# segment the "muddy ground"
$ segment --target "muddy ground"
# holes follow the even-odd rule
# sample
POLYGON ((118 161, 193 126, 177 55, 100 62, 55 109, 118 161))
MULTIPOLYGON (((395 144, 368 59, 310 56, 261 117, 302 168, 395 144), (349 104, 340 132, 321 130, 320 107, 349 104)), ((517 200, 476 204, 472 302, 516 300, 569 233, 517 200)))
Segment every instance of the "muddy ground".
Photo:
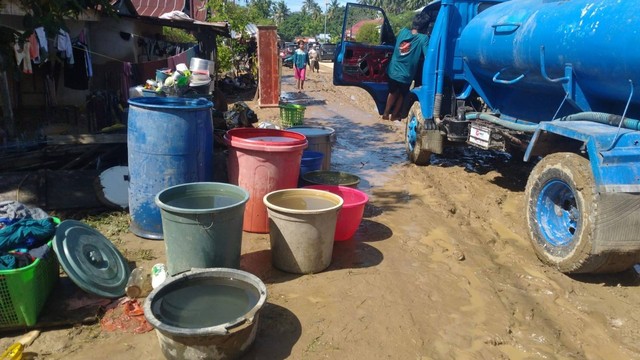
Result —
MULTIPOLYGON (((241 268, 260 277, 268 287, 268 304, 262 309, 257 338, 245 359, 640 359, 640 290, 640 278, 634 270, 607 276, 567 276, 540 263, 529 245, 523 208, 523 192, 530 167, 503 154, 457 149, 432 157, 432 166, 420 167, 407 163, 402 140, 404 127, 380 120, 368 95, 360 89, 333 87, 328 66, 323 66, 320 74, 310 74, 303 94, 294 93, 292 70, 283 68, 283 94, 288 100, 307 105, 305 123, 335 127, 339 138, 333 148, 333 169, 355 173, 363 179, 359 187, 371 196, 362 224, 353 239, 335 244, 331 266, 321 273, 303 276, 284 273, 272 268, 268 235, 244 233, 241 268)), ((137 335, 101 331, 97 324, 44 331, 27 350, 32 359, 162 359, 155 332, 137 335)), ((164 260, 164 244, 126 234, 116 240, 132 262, 148 267, 164 260)), ((278 109, 259 109, 254 101, 249 103, 263 121, 278 121, 278 109)), ((18 333, 0 340, 3 348, 12 342, 18 333)))

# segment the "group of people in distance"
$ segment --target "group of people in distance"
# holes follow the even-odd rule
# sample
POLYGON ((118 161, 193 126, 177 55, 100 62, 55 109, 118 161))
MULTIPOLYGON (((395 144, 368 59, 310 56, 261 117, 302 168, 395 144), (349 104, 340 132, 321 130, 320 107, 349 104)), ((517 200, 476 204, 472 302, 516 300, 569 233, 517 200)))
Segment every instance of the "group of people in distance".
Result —
MULTIPOLYGON (((382 115, 382 120, 400 120, 403 102, 409 91, 418 69, 421 56, 426 53, 426 48, 429 41, 428 28, 431 19, 428 14, 419 13, 415 16, 412 22, 411 29, 405 28, 401 29, 396 38, 396 42, 391 59, 387 68, 389 93, 384 111, 382 115)), ((304 49, 305 45, 304 41, 299 41, 297 50, 291 55, 292 59, 295 79, 298 92, 303 91, 307 64, 314 71, 319 72, 319 54, 314 43, 307 53, 304 49)))

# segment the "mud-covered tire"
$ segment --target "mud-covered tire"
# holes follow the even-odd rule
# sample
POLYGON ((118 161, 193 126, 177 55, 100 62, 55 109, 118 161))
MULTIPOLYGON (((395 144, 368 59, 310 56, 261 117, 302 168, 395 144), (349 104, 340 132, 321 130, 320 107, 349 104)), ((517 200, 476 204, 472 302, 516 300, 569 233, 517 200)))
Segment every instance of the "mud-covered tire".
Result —
POLYGON ((574 153, 556 153, 547 156, 536 165, 528 179, 525 194, 527 223, 532 245, 537 256, 542 262, 555 268, 564 273, 610 273, 623 271, 634 265, 637 258, 634 254, 593 254, 595 225, 598 214, 599 195, 595 187, 595 183, 588 159, 574 153))
POLYGON ((425 122, 419 102, 415 102, 409 110, 405 125, 405 142, 408 159, 413 163, 421 166, 428 165, 430 162, 431 152, 423 147, 422 131, 425 125, 425 122))

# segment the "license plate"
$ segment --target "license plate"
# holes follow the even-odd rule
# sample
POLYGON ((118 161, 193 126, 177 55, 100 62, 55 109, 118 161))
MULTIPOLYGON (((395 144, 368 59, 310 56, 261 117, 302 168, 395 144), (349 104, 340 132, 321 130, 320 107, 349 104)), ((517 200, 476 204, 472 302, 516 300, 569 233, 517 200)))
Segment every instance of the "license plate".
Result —
POLYGON ((468 142, 473 145, 477 146, 484 149, 489 149, 491 133, 491 129, 472 123, 470 128, 468 142))

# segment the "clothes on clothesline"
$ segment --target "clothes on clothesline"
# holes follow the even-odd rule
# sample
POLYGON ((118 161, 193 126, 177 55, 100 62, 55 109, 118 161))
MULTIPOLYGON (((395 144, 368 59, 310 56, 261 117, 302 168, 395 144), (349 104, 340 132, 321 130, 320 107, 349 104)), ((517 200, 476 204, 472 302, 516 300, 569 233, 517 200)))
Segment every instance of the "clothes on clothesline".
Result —
POLYGON ((16 60, 16 63, 19 68, 22 63, 22 68, 24 73, 29 74, 33 73, 32 69, 31 58, 31 51, 30 49, 31 45, 29 41, 20 42, 16 35, 15 43, 13 47, 16 60))
POLYGON ((73 54, 73 49, 70 36, 66 31, 60 29, 54 41, 54 44, 58 53, 61 57, 61 58, 65 59, 67 64, 74 65, 75 61, 73 54))
POLYGON ((45 31, 43 27, 39 27, 35 29, 35 33, 37 37, 39 49, 39 54, 40 52, 41 59, 47 59, 48 57, 48 42, 47 40, 45 31))
POLYGON ((79 41, 73 42, 73 55, 75 60, 75 64, 66 64, 64 71, 64 81, 65 87, 77 90, 85 90, 89 89, 89 79, 93 76, 93 72, 90 52, 85 44, 79 41))

